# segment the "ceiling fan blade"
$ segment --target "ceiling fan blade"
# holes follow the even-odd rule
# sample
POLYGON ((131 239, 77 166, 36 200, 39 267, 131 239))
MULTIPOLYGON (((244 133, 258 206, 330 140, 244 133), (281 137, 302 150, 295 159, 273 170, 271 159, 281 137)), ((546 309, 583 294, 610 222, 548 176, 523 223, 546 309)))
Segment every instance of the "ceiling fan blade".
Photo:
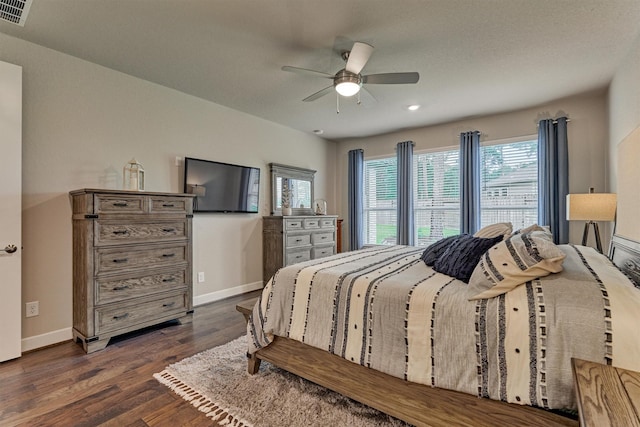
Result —
POLYGON ((371 55, 373 50, 373 46, 362 42, 355 42, 349 54, 345 69, 350 72, 355 74, 359 74, 366 64, 369 59, 371 55))
POLYGON ((283 66, 281 69, 284 71, 293 72, 298 74, 315 76, 316 77, 330 78, 333 79, 334 75, 326 73, 319 71, 311 70, 297 67, 287 66, 283 66))
POLYGON ((419 73, 415 72, 405 72, 403 73, 389 73, 377 74, 362 76, 362 84, 411 84, 419 82, 419 73))
POLYGON ((369 106, 374 104, 378 102, 375 96, 368 90, 364 87, 361 87, 360 91, 359 92, 360 100, 359 104, 360 103, 366 106, 369 106))
POLYGON ((310 102, 315 100, 333 91, 333 85, 325 88, 303 99, 304 102, 310 102))

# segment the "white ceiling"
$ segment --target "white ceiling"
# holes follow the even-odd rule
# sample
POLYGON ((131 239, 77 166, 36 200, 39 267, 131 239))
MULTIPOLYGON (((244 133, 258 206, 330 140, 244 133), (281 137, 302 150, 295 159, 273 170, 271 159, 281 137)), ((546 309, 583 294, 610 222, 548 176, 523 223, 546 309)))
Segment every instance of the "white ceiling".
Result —
POLYGON ((534 106, 555 99, 606 87, 640 31, 640 0, 224 0, 34 0, 24 27, 0 22, 0 31, 150 81, 308 133, 321 128, 326 139, 358 137, 534 106), (349 46, 355 41, 364 41, 376 47, 362 74, 419 71, 421 80, 415 85, 367 85, 378 102, 357 106, 353 98, 341 98, 340 114, 336 114, 336 97, 333 93, 311 103, 300 100, 330 84, 330 80, 283 72, 280 66, 287 65, 334 73, 345 66, 335 51, 349 46), (406 106, 417 103, 423 106, 416 112, 406 111, 406 106))

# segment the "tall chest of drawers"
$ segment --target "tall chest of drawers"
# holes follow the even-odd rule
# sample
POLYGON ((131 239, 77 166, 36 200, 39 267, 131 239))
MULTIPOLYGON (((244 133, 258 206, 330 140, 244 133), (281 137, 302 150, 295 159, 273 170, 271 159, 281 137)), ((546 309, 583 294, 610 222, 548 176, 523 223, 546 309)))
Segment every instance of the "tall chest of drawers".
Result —
POLYGON ((263 216, 263 282, 266 284, 276 271, 281 267, 312 259, 316 259, 336 254, 336 226, 337 216, 323 215, 321 216, 263 216))
POLYGON ((114 336, 170 320, 191 321, 193 312, 192 293, 192 236, 193 196, 184 194, 83 189, 70 192, 73 214, 73 340, 80 341, 87 353, 103 349, 114 336))

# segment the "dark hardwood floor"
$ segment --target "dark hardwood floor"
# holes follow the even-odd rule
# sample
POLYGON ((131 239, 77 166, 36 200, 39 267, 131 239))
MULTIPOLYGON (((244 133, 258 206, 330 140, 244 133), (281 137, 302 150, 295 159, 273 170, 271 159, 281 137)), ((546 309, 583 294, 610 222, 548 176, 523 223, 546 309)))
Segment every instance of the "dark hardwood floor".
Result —
POLYGON ((234 309, 236 304, 258 296, 259 290, 195 308, 193 323, 184 325, 172 324, 148 329, 111 340, 106 349, 86 355, 80 345, 71 341, 25 354, 21 358, 0 364, 0 426, 199 426, 214 425, 212 421, 154 379, 152 375, 163 370, 168 364, 232 340, 246 333, 244 317, 234 309))

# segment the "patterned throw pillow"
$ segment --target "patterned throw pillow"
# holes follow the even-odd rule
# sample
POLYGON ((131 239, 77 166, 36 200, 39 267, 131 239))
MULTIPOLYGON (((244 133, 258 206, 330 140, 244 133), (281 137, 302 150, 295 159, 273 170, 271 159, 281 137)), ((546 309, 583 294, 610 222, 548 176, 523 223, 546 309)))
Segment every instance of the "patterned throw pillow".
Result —
POLYGON ((454 277, 467 283, 481 256, 490 248, 503 239, 502 235, 492 238, 485 238, 475 237, 471 235, 464 235, 453 241, 436 261, 433 266, 433 269, 441 273, 454 277))
POLYGON ((469 290, 470 300, 491 298, 505 293, 524 283, 533 279, 562 271, 562 265, 566 255, 553 243, 551 234, 545 231, 533 231, 514 235, 492 248, 482 256, 469 281, 469 290))
POLYGON ((513 227, 511 222, 504 222, 502 223, 497 223, 486 226, 477 231, 473 236, 476 237, 491 238, 499 236, 504 236, 505 238, 511 235, 513 227))
POLYGON ((533 224, 533 225, 517 230, 512 233, 512 235, 525 233, 535 231, 543 231, 547 233, 551 234, 550 227, 548 226, 541 226, 537 224, 533 224))
POLYGON ((459 235, 454 235, 442 239, 432 244, 425 249, 421 257, 427 266, 432 266, 435 262, 453 242, 461 236, 459 235))

